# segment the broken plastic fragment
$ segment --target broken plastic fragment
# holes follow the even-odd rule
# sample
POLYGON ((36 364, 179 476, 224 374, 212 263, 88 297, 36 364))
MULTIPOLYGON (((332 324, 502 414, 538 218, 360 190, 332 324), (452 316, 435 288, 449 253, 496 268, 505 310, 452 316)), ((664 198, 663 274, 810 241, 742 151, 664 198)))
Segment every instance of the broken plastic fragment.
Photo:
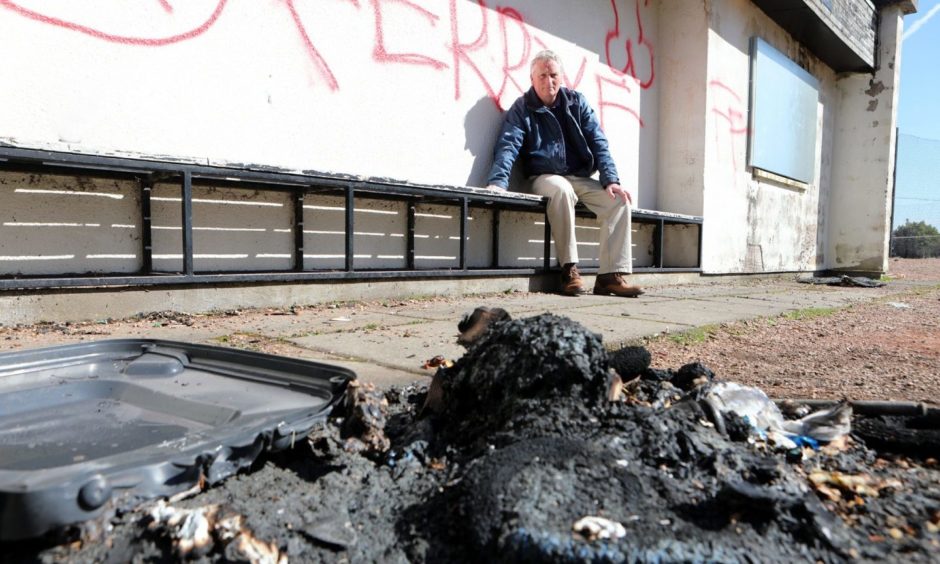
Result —
POLYGON ((588 540, 607 539, 619 539, 626 536, 626 530, 621 523, 597 516, 585 516, 573 524, 573 531, 579 534, 588 540))

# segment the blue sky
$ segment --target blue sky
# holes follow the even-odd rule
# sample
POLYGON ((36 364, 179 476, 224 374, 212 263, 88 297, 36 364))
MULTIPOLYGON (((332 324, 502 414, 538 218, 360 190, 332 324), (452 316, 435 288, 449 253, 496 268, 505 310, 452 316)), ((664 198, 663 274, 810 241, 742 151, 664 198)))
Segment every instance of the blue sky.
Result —
POLYGON ((940 53, 940 0, 921 0, 918 4, 918 13, 904 17, 904 32, 901 59, 901 74, 898 124, 902 131, 907 134, 926 138, 940 140, 940 106, 936 103, 940 91, 940 75, 938 68, 940 53))
POLYGON ((940 102, 940 15, 940 0, 919 0, 917 13, 904 17, 904 32, 901 59, 901 72, 898 114, 899 139, 896 194, 894 220, 895 226, 902 224, 907 220, 924 221, 940 229, 940 102))

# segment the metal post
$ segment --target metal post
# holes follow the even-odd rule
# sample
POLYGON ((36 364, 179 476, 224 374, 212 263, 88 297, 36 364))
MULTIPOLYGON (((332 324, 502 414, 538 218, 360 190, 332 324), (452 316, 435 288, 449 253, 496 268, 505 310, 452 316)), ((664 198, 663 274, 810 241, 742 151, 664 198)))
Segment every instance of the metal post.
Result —
POLYGON ((305 220, 304 215, 305 188, 294 192, 294 270, 299 272, 304 270, 304 224, 305 220))
POLYGON ((663 268, 664 261, 663 257, 664 245, 664 232, 665 224, 664 220, 661 219, 657 221, 654 230, 654 263, 657 268, 663 268))
POLYGON ((346 255, 345 270, 350 272, 354 270, 354 188, 348 185, 345 189, 345 251, 346 255))
POLYGON ((698 258, 696 267, 700 269, 702 268, 702 255, 703 251, 702 247, 703 241, 703 234, 704 222, 698 224, 698 258))
POLYGON ((550 256, 551 252, 551 229, 548 217, 547 208, 544 217, 544 235, 543 250, 544 254, 543 263, 543 267, 546 271, 550 270, 551 266, 550 256))
POLYGON ((152 220, 152 215, 151 198, 154 185, 152 179, 146 178, 140 180, 141 184, 140 206, 142 259, 141 272, 145 274, 153 274, 152 220))
POLYGON ((407 222, 406 245, 406 266, 408 270, 414 270, 415 268, 416 212, 417 205, 416 200, 410 199, 407 203, 407 222))
POLYGON ((500 263, 499 261, 500 225, 500 210, 494 207, 493 211, 492 234, 492 252, 491 267, 498 268, 500 263))
POLYGON ((183 273, 187 276, 193 276, 194 272, 193 220, 192 187, 192 173, 188 170, 183 172, 182 177, 182 195, 181 212, 183 264, 183 273))
POLYGON ((459 255, 459 267, 462 271, 467 269, 467 244, 469 213, 469 209, 468 198, 462 196, 461 201, 460 228, 459 255))

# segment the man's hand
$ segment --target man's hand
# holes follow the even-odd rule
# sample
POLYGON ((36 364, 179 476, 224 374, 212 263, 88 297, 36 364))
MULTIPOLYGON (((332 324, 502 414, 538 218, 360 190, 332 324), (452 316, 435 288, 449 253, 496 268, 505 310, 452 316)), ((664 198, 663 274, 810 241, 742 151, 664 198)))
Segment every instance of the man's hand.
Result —
POLYGON ((613 199, 616 199, 618 195, 623 198, 624 203, 632 205, 632 198, 628 190, 623 189, 619 183, 612 183, 607 185, 605 189, 606 193, 613 199))

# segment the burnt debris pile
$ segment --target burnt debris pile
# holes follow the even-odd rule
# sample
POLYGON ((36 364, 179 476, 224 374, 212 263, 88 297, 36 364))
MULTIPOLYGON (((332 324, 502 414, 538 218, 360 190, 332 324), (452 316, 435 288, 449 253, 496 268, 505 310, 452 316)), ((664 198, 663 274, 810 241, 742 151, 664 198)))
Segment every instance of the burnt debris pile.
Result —
MULTIPOLYGON (((525 319, 494 316, 467 341, 468 352, 451 366, 441 365, 430 386, 414 386, 379 394, 368 386, 352 387, 347 403, 309 442, 213 489, 179 502, 181 512, 207 506, 241 516, 242 533, 281 558, 298 561, 413 562, 708 562, 896 560, 931 561, 940 550, 940 470, 929 452, 917 458, 874 451, 847 428, 852 412, 844 404, 824 413, 785 415, 758 390, 724 382, 701 363, 673 369, 651 368, 649 351, 633 346, 608 354, 599 337, 569 319, 547 314, 525 319), (822 442, 799 434, 820 429, 828 433, 822 442)), ((156 530, 146 509, 110 518, 107 542, 71 543, 40 552, 41 559, 107 560, 138 553, 180 557, 181 538, 156 530)), ((216 549, 200 556, 206 561, 225 561, 226 551, 216 549)))
POLYGON ((440 382, 443 393, 439 405, 432 410, 440 414, 437 421, 447 439, 459 443, 466 443, 500 429, 520 414, 572 400, 587 407, 597 406, 606 399, 611 379, 608 369, 608 355, 599 336, 566 318, 545 314, 533 318, 496 323, 471 346, 466 354, 451 367, 442 369, 434 378, 440 382))

